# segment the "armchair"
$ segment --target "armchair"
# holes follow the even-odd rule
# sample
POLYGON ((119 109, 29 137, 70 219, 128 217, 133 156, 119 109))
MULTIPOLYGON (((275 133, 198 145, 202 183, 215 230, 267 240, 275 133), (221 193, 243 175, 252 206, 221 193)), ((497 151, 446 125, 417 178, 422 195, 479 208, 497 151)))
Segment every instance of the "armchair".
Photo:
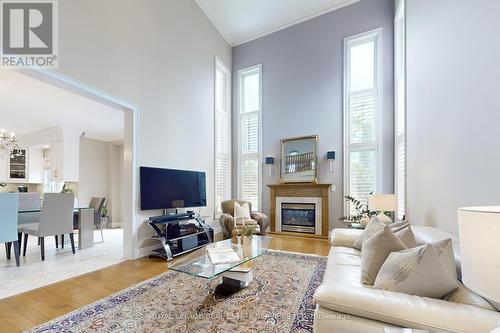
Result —
MULTIPOLYGON (((247 201, 232 200, 228 200, 221 203, 221 205, 223 214, 220 216, 219 221, 222 228, 223 232, 225 238, 230 238, 232 235, 233 229, 239 229, 245 226, 242 224, 236 224, 233 217, 234 211, 234 202, 237 202, 241 205, 247 201)), ((256 233, 264 236, 267 228, 269 224, 269 219, 265 214, 257 212, 252 212, 251 205, 250 201, 248 203, 251 213, 251 220, 246 220, 245 225, 255 225, 256 233)))

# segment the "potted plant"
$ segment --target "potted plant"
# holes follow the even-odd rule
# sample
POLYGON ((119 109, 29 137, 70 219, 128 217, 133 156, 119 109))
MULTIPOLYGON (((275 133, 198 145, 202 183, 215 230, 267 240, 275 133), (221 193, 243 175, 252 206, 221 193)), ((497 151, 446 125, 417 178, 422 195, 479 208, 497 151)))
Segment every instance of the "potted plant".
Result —
MULTIPOLYGON (((378 213, 377 211, 369 210, 367 201, 362 201, 355 198, 351 196, 345 196, 345 200, 351 204, 352 204, 354 208, 356 213, 354 215, 342 217, 338 220, 347 223, 358 223, 364 226, 366 226, 371 218, 372 217, 377 215, 378 213)), ((386 211, 383 213, 387 215, 386 211)))

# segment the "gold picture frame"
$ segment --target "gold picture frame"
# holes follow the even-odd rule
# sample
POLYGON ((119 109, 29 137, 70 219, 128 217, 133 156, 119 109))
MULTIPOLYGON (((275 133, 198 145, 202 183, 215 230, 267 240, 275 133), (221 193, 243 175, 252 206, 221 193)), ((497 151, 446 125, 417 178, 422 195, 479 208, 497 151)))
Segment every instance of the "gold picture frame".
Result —
POLYGON ((317 183, 318 166, 317 159, 319 136, 317 135, 312 135, 308 136, 281 139, 280 177, 280 183, 317 183))

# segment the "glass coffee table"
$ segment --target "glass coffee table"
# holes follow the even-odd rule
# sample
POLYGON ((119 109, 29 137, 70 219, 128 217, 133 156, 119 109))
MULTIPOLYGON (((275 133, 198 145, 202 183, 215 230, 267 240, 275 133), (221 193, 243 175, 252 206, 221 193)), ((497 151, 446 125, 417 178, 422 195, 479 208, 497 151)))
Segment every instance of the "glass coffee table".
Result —
POLYGON ((222 282, 214 289, 213 293, 217 295, 226 297, 248 286, 253 279, 253 275, 251 267, 248 262, 264 254, 271 244, 272 238, 255 235, 247 238, 242 237, 240 240, 232 239, 225 240, 212 243, 183 257, 168 267, 170 269, 197 277, 206 279, 210 281, 222 275, 222 282), (239 257, 239 261, 235 262, 220 264, 213 264, 207 252, 207 248, 233 249, 239 257))

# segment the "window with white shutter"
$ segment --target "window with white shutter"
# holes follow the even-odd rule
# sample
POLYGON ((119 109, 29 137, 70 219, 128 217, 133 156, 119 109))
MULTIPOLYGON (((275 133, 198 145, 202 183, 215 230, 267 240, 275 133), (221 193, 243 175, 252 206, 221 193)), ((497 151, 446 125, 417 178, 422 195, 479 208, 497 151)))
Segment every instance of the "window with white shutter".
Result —
MULTIPOLYGON (((372 31, 344 39, 344 46, 344 178, 344 194, 352 196, 359 200, 366 201, 370 193, 378 191, 379 181, 379 128, 378 124, 379 110, 381 103, 381 91, 380 87, 381 77, 380 45, 381 39, 381 29, 372 31)), ((346 203, 345 212, 348 216, 354 212, 354 208, 346 203)))
POLYGON ((261 157, 261 119, 262 121, 261 98, 262 66, 259 65, 241 70, 238 77, 239 99, 239 117, 238 121, 239 125, 239 140, 238 151, 239 155, 238 164, 238 176, 239 182, 238 187, 239 199, 248 201, 252 203, 252 210, 257 211, 261 208, 261 176, 262 172, 261 157))
POLYGON ((231 198, 231 134, 230 81, 230 71, 220 60, 216 58, 215 65, 215 94, 214 98, 215 102, 215 189, 215 216, 217 217, 222 213, 221 206, 222 202, 231 198))
POLYGON ((395 193, 397 197, 397 216, 400 220, 407 214, 406 209, 406 44, 405 40, 406 36, 405 21, 405 0, 401 0, 396 11, 395 26, 395 118, 395 193))

